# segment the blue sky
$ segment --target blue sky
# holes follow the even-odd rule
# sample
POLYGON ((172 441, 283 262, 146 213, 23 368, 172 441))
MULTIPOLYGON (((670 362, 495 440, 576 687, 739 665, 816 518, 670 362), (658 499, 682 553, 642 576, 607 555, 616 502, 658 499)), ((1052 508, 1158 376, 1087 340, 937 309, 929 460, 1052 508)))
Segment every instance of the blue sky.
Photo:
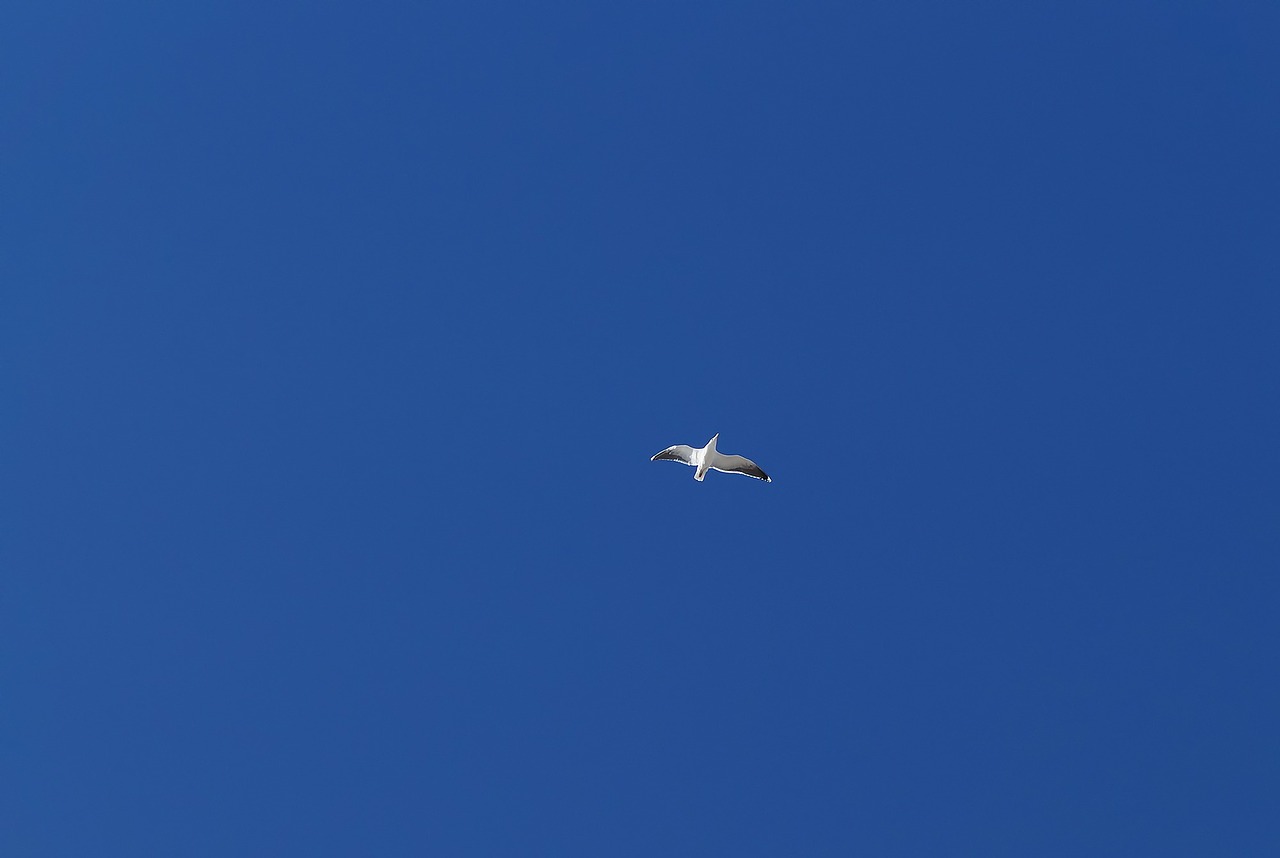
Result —
POLYGON ((0 851, 7 855, 1063 855, 1273 855, 1279 844, 1280 397, 1280 166, 1280 14, 1266 3, 1112 3, 215 4, 51 3, 6 11, 0 33, 0 371, 6 395, 0 414, 0 851), (754 457, 775 479, 768 483, 648 461, 670 443, 701 444, 718 431, 722 450, 754 457))

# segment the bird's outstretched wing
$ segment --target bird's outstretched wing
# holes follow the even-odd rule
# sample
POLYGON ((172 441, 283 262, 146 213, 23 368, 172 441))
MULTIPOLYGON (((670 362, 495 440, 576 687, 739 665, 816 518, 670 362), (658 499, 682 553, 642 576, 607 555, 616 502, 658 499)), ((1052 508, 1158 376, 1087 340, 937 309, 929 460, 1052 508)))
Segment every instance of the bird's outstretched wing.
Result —
POLYGON ((771 483, 771 478, 757 465, 752 461, 742 456, 717 454, 710 464, 711 469, 726 473, 738 473, 771 483))
POLYGON ((680 462, 689 465, 694 465, 694 455, 696 451, 691 447, 687 445, 674 445, 660 452, 652 457, 650 461, 669 460, 680 462))

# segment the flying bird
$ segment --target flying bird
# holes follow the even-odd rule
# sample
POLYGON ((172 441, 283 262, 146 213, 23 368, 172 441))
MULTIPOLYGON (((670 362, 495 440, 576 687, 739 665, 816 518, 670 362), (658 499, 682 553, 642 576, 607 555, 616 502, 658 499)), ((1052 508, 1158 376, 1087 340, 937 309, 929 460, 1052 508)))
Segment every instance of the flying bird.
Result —
POLYGON ((653 456, 651 461, 668 460, 680 462, 697 468, 694 479, 702 482, 708 470, 715 470, 726 473, 736 473, 771 482, 771 478, 758 466, 752 461, 742 456, 721 454, 716 448, 718 433, 702 448, 696 449, 686 445, 674 445, 653 456))

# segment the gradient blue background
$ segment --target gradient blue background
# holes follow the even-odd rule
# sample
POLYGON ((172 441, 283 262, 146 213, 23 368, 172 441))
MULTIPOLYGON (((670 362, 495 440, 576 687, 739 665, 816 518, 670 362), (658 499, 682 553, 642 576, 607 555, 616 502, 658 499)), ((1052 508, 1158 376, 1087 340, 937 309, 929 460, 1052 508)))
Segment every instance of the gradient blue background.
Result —
POLYGON ((9 856, 1280 855, 1280 52, 1280 11, 1273 3, 1073 3, 44 3, 6 9, 0 29, 0 660, 0 853, 9 856), (648 460, 669 443, 703 444, 713 433, 774 475, 772 485, 648 460))

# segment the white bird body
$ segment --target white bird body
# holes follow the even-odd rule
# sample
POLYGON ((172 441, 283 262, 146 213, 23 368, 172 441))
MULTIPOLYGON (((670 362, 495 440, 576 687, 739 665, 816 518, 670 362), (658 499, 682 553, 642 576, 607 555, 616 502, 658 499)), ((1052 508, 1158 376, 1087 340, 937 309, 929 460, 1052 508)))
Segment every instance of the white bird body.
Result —
POLYGON ((708 470, 715 470, 727 473, 738 473, 771 483, 771 478, 752 461, 741 456, 722 454, 716 448, 718 433, 702 448, 693 448, 686 445, 675 445, 664 450, 653 456, 651 461, 664 460, 678 461, 696 468, 694 480, 703 481, 708 470))

